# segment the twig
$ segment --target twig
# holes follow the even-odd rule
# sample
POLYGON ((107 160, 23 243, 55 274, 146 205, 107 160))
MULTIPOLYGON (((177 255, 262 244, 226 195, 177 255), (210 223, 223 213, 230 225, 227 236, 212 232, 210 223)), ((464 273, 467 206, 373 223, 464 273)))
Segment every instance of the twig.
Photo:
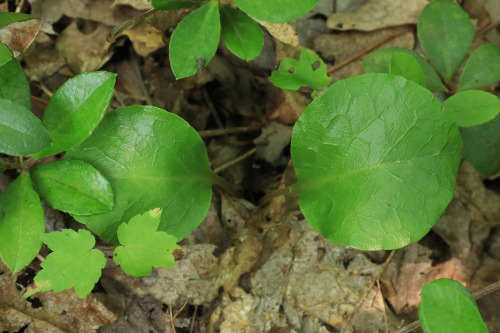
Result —
POLYGON ((224 127, 222 122, 210 97, 206 88, 205 86, 202 90, 203 90, 203 97, 212 115, 213 116, 216 123, 219 128, 223 128, 224 127))
POLYGON ((229 161, 222 165, 214 169, 214 173, 218 173, 231 166, 241 161, 250 156, 256 152, 256 147, 253 148, 242 155, 241 155, 230 161, 229 161))
POLYGON ((21 13, 22 10, 24 6, 25 0, 20 0, 22 1, 19 1, 17 6, 15 10, 16 13, 21 13))
POLYGON ((210 137, 221 136, 231 134, 244 133, 255 132, 260 131, 262 127, 260 126, 247 126, 245 127, 234 127, 224 128, 209 130, 199 131, 198 134, 202 137, 210 137))
POLYGON ((138 23, 143 21, 148 17, 158 12, 158 10, 154 9, 152 9, 140 15, 122 23, 114 27, 106 37, 106 40, 110 43, 112 43, 116 41, 116 37, 123 31, 133 26, 138 23))
POLYGON ((328 67, 328 72, 329 74, 347 65, 357 59, 368 53, 387 42, 406 33, 414 30, 413 26, 406 27, 407 28, 387 36, 372 44, 357 54, 349 58, 334 65, 328 67))
POLYGON ((368 294, 372 289, 391 260, 395 252, 396 251, 391 251, 390 255, 389 255, 385 261, 377 274, 370 284, 370 285, 365 292, 362 297, 357 304, 355 308, 347 319, 344 323, 342 329, 341 328, 341 333, 345 332, 349 323, 352 319, 357 311, 358 311, 368 294))
POLYGON ((37 259, 41 262, 43 262, 45 259, 43 256, 37 253, 36 256, 37 259))
POLYGON ((484 27, 478 31, 476 32, 476 36, 479 35, 483 34, 489 31, 490 30, 494 29, 500 25, 500 21, 496 21, 498 22, 491 23, 484 27))
POLYGON ((45 85, 44 83, 40 82, 39 85, 42 91, 48 95, 50 97, 52 97, 53 93, 53 92, 48 89, 45 85))
POLYGON ((146 88, 144 84, 144 80, 140 69, 139 62, 139 57, 135 52, 132 46, 130 46, 131 60, 131 64, 133 69, 139 85, 142 92, 145 100, 148 105, 153 105, 148 89, 146 88))
MULTIPOLYGON (((386 310, 385 304, 383 303, 383 316, 384 322, 386 329, 386 333, 388 333, 388 326, 386 310)), ((377 288, 379 291, 381 290, 380 285, 380 279, 377 279, 377 288)), ((383 301, 384 303, 383 296, 383 295, 381 295, 382 297, 382 303, 383 301)))
POLYGON ((198 305, 195 305, 195 307, 191 323, 190 332, 191 333, 193 333, 195 324, 195 321, 197 313, 198 305))
POLYGON ((173 315, 172 310, 171 304, 170 306, 169 304, 170 319, 171 327, 174 333, 176 333, 175 324, 175 319, 179 314, 184 309, 188 302, 187 298, 183 306, 177 311, 175 315, 173 315))

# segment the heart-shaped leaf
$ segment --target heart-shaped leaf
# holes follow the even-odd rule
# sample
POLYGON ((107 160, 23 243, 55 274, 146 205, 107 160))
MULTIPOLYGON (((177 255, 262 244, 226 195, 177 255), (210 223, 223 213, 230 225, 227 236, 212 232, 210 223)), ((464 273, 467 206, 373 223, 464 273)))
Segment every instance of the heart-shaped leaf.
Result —
POLYGON ((306 14, 314 8, 318 0, 233 0, 234 3, 244 12, 250 16, 262 21, 268 22, 281 23, 294 20, 306 14))
POLYGON ((479 47, 472 53, 465 66, 460 79, 459 90, 463 90, 481 87, 495 82, 500 80, 500 45, 492 44, 486 44, 479 47))
POLYGON ((496 117, 500 112, 500 99, 496 96, 487 92, 475 90, 468 91, 464 91, 456 94, 447 99, 443 102, 444 110, 453 116, 458 126, 463 127, 467 127, 479 125, 489 121, 496 117))
POLYGON ((304 215, 313 227, 333 242, 366 250, 391 249, 402 247, 423 237, 435 223, 452 198, 456 174, 461 157, 461 142, 457 128, 450 116, 441 112, 441 102, 428 90, 413 82, 393 75, 376 73, 357 76, 335 83, 325 93, 310 104, 296 123, 292 137, 291 152, 298 180, 295 190, 300 196, 299 204, 304 215))
POLYGON ((186 122, 176 115, 151 106, 132 106, 109 112, 91 136, 79 146, 67 152, 67 158, 80 159, 96 167, 111 183, 115 197, 115 205, 112 211, 89 216, 74 216, 78 221, 84 223, 102 238, 109 241, 117 242, 116 232, 120 224, 128 221, 133 217, 155 208, 164 209, 158 231, 166 231, 180 240, 200 224, 207 213, 211 197, 211 186, 214 182, 214 175, 210 168, 205 145, 194 129, 186 122))
POLYGON ((37 158, 53 155, 71 148, 80 143, 88 137, 97 126, 104 115, 112 96, 116 77, 116 74, 105 72, 92 72, 77 75, 64 83, 54 94, 51 98, 43 116, 42 122, 48 130, 52 138, 53 142, 49 147, 35 156, 37 158))
POLYGON ((12 60, 0 67, 0 99, 10 100, 15 103, 24 106, 26 109, 31 110, 31 95, 29 82, 21 65, 18 60, 12 58, 12 60))
POLYGON ((110 211, 113 207, 113 193, 110 184, 102 175, 99 171, 89 164, 78 160, 63 160, 57 162, 31 167, 30 172, 35 188, 42 198, 53 207, 59 210, 73 214, 83 215, 87 215, 110 211))

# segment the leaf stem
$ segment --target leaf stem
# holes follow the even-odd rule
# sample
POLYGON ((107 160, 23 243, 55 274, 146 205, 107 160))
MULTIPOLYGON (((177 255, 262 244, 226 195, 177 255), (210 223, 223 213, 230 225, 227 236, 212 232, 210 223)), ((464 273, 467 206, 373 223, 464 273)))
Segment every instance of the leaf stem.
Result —
POLYGON ((293 188, 294 185, 290 186, 288 186, 283 188, 279 188, 268 193, 262 197, 259 202, 261 206, 262 205, 263 205, 270 202, 273 199, 282 196, 292 194, 295 192, 293 188))
POLYGON ((223 189, 233 196, 237 197, 241 197, 234 185, 230 183, 226 180, 218 175, 214 173, 213 172, 212 177, 212 178, 216 185, 223 189))

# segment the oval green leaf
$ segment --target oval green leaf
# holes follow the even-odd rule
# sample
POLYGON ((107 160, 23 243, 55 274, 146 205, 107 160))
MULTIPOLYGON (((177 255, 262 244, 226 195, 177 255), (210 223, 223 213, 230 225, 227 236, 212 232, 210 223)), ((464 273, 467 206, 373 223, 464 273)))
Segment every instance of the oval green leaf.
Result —
POLYGON ((392 48, 382 49, 371 53, 366 57, 364 59, 362 63, 363 67, 366 72, 385 73, 390 73, 390 69, 391 59, 395 54, 402 53, 412 56, 419 63, 423 70, 425 78, 425 87, 433 92, 446 91, 446 89, 438 75, 431 65, 421 56, 414 51, 402 48, 394 47, 392 48))
POLYGON ((116 74, 105 72, 92 72, 77 75, 64 83, 54 94, 51 98, 43 116, 42 122, 48 130, 52 138, 53 142, 49 147, 34 157, 39 158, 56 154, 76 146, 88 137, 98 125, 104 115, 112 96, 116 78, 116 74))
POLYGON ((0 12, 0 28, 10 24, 12 23, 19 22, 32 19, 36 19, 37 18, 29 14, 10 12, 0 12))
POLYGON ((263 32, 262 31, 258 24, 244 13, 227 5, 220 5, 221 31, 221 36, 228 49, 237 56, 245 60, 251 60, 258 56, 263 48, 264 42, 263 32))
POLYGON ((209 63, 217 50, 220 37, 220 18, 217 1, 213 0, 192 12, 181 21, 172 34, 169 46, 169 56, 172 70, 176 78, 179 79, 194 75, 199 70, 209 63))
POLYGON ((417 25, 417 32, 418 38, 425 53, 430 60, 441 74, 447 83, 459 67, 466 56, 470 48, 474 33, 472 24, 468 15, 459 5, 450 0, 434 0, 424 8, 419 18, 417 25))
POLYGON ((26 109, 31 110, 31 95, 29 82, 21 65, 18 60, 12 58, 12 60, 0 67, 0 99, 10 100, 15 103, 24 106, 26 109))
POLYGON ((294 20, 306 14, 314 8, 318 0, 232 0, 243 12, 256 19, 267 22, 281 23, 294 20))
POLYGON ((500 80, 500 45, 492 44, 486 44, 479 47, 472 53, 465 66, 460 79, 459 90, 463 90, 481 87, 495 82, 500 80))
POLYGON ((4 65, 5 64, 10 61, 13 57, 13 55, 9 48, 4 44, 0 43, 0 66, 4 65))
POLYGON ((51 140, 49 133, 39 120, 29 110, 22 106, 11 101, 0 99, 0 152, 10 155, 15 155, 19 156, 33 154, 38 152, 46 147, 50 144, 51 140))
POLYGON ((109 183, 99 171, 89 164, 78 160, 63 160, 53 163, 36 166, 30 169, 31 175, 35 188, 42 198, 53 207, 59 210, 73 214, 84 215, 89 215, 109 211, 113 208, 114 202, 113 192, 109 183))
POLYGON ((200 4, 204 1, 202 0, 152 0, 151 3, 152 7, 158 10, 171 10, 178 9, 186 7, 195 6, 200 4))
POLYGON ((444 111, 451 114, 458 126, 463 127, 467 127, 479 125, 489 121, 496 117, 500 112, 500 101, 498 97, 490 93, 476 90, 471 90, 458 93, 452 96, 443 102, 444 111))
POLYGON ((39 251, 42 245, 41 237, 45 232, 45 221, 42 206, 39 198, 37 194, 33 189, 29 175, 25 173, 21 173, 21 175, 8 186, 0 196, 0 257, 13 273, 18 272, 31 262, 39 251))
POLYGON ((85 224, 102 238, 117 243, 116 232, 120 224, 128 221, 134 216, 155 208, 163 208, 163 213, 158 230, 167 232, 180 240, 200 224, 207 213, 211 198, 211 186, 214 182, 213 172, 211 171, 205 146, 198 134, 187 122, 173 114, 151 106, 132 106, 109 112, 91 136, 79 146, 67 152, 67 158, 80 159, 96 167, 111 183, 115 197, 115 205, 112 211, 90 216, 74 216, 78 221, 85 224))
POLYGON ((461 142, 457 128, 450 116, 441 112, 441 104, 430 91, 411 81, 389 74, 376 73, 358 76, 335 83, 325 93, 310 104, 295 125, 292 138, 291 151, 298 181, 294 188, 300 197, 299 204, 304 215, 311 225, 332 242, 365 250, 393 249, 402 247, 423 237, 435 223, 452 198, 458 166, 461 159, 461 142))
POLYGON ((470 332, 481 333, 488 333, 487 327, 481 316, 474 298, 468 290, 461 284, 457 281, 443 278, 423 285, 421 295, 421 302, 419 308, 419 319, 421 327, 425 333, 466 333, 470 332))
POLYGON ((496 116, 493 120, 487 122, 481 125, 470 127, 460 128, 460 132, 463 142, 463 152, 466 158, 476 170, 485 175, 490 176, 494 175, 500 171, 500 117, 496 116))
POLYGON ((390 64, 390 73, 396 75, 401 76, 407 79, 417 83, 420 85, 425 86, 425 79, 423 70, 418 61, 411 56, 407 54, 403 53, 396 53, 391 57, 390 64))

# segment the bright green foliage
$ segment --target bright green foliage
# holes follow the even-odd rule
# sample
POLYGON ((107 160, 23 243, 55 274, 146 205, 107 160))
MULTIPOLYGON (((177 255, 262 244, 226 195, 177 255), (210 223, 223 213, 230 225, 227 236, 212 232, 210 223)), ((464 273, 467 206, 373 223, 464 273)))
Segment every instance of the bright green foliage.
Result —
POLYGON ((162 10, 170 10, 193 6, 201 4, 204 0, 151 0, 151 4, 155 9, 162 10))
POLYGON ((288 58, 283 59, 277 71, 273 71, 269 79, 274 85, 282 89, 297 91, 302 86, 307 86, 316 89, 324 88, 330 84, 332 78, 327 76, 327 66, 313 51, 303 48, 299 60, 288 58))
MULTIPOLYGON (((13 55, 9 48, 4 44, 1 44, 0 42, 0 66, 2 66, 11 60, 12 60, 13 55)), ((2 77, 3 73, 2 75, 1 74, 0 77, 2 77)))
POLYGON ((0 138, 0 152, 3 153, 16 156, 27 155, 39 152, 50 144, 51 140, 48 132, 39 119, 23 106, 8 100, 0 99, 0 138))
POLYGON ((136 215, 157 207, 164 210, 158 230, 166 231, 179 239, 183 238, 201 222, 207 213, 211 198, 211 186, 214 181, 214 175, 210 168, 205 145, 194 129, 186 122, 176 115, 151 106, 131 106, 109 112, 91 136, 79 146, 67 152, 67 158, 80 159, 96 167, 111 183, 115 197, 115 205, 112 211, 90 216, 74 216, 78 221, 84 223, 103 239, 117 243, 116 232, 120 224, 128 221, 136 215))
POLYGON ((53 207, 59 210, 73 214, 83 215, 87 215, 110 211, 113 207, 113 193, 110 184, 102 175, 99 171, 89 164, 78 160, 63 160, 58 162, 36 166, 30 169, 30 173, 35 187, 37 191, 42 197, 47 202, 53 207))
POLYGON ((220 35, 220 19, 217 0, 212 0, 201 7, 192 12, 180 22, 172 34, 169 46, 169 56, 173 73, 177 79, 185 78, 194 74, 208 64, 214 55, 218 46, 220 35))
POLYGON ((497 116, 500 112, 500 101, 498 97, 490 93, 476 90, 471 90, 458 93, 443 101, 444 111, 450 113, 454 118, 458 126, 463 127, 467 127, 479 125, 491 120, 497 116))
POLYGON ((479 47, 472 53, 465 66, 459 84, 459 90, 471 89, 484 86, 500 80, 500 45, 490 44, 486 44, 479 47))
POLYGON ((239 8, 250 16, 258 20, 268 22, 281 23, 294 20, 306 14, 314 8, 318 0, 232 0, 239 8))
POLYGON ((80 229, 77 233, 70 229, 64 229, 60 232, 52 232, 41 237, 43 242, 53 251, 41 264, 43 269, 35 276, 34 280, 36 284, 34 288, 29 288, 23 296, 28 297, 40 291, 50 291, 59 292, 73 287, 78 297, 82 298, 91 292, 95 284, 100 278, 102 269, 106 263, 106 259, 104 255, 101 251, 92 249, 95 244, 95 240, 91 233, 86 230, 80 229))
POLYGON ((415 58, 410 55, 403 53, 396 53, 391 57, 389 70, 391 74, 398 75, 417 83, 425 87, 425 79, 423 70, 421 66, 415 58))
POLYGON ((56 154, 71 148, 80 143, 90 135, 97 126, 102 118, 108 106, 113 93, 116 74, 105 72, 92 72, 78 75, 64 83, 54 94, 51 98, 43 116, 42 123, 48 130, 52 138, 53 142, 48 148, 36 155, 39 158, 56 154))
POLYGON ((259 55, 262 49, 264 42, 263 32, 262 31, 258 24, 244 13, 227 5, 221 5, 220 8, 221 30, 221 36, 228 49, 240 58, 247 60, 253 59, 259 55))
POLYGON ((35 19, 35 17, 31 15, 22 13, 6 12, 0 12, 0 28, 12 23, 23 21, 31 19, 35 19))
POLYGON ((434 92, 441 91, 445 91, 446 89, 438 75, 431 65, 421 56, 413 51, 407 49, 394 47, 392 48, 382 49, 368 55, 363 61, 363 67, 366 72, 386 73, 390 73, 390 69, 391 59, 394 55, 402 53, 412 56, 420 65, 422 67, 425 78, 425 87, 434 92))
POLYGON ((480 314, 473 296, 464 286, 457 281, 443 278, 424 285, 421 294, 421 302, 419 308, 419 319, 421 327, 425 333, 468 333, 472 332, 477 333, 487 333, 488 330, 480 314))
POLYGON ((13 59, 0 67, 0 99, 9 100, 24 107, 29 110, 31 110, 31 95, 29 82, 18 60, 13 59))
POLYGON ((149 274, 153 267, 172 267, 175 262, 171 251, 182 248, 176 244, 177 239, 165 232, 157 231, 160 220, 161 211, 157 210, 152 210, 143 214, 133 217, 128 223, 124 223, 119 227, 117 232, 119 241, 122 246, 118 246, 115 250, 115 262, 120 265, 125 272, 134 276, 144 276, 149 274))
POLYGON ((40 238, 45 232, 45 221, 42 206, 39 197, 33 189, 29 175, 25 173, 21 173, 18 178, 11 183, 2 193, 0 197, 0 257, 13 273, 18 272, 32 261, 40 249, 42 245, 40 238))
POLYGON ((500 117, 496 116, 494 119, 481 125, 459 129, 463 140, 463 152, 466 158, 476 170, 487 176, 491 176, 500 171, 500 117))
POLYGON ((443 77, 446 83, 449 81, 468 53, 473 37, 473 26, 467 13, 457 4, 449 0, 434 0, 424 8, 419 18, 417 26, 417 33, 419 41, 425 53, 443 77))
POLYGON ((296 123, 292 136, 291 153, 298 181, 294 189, 300 196, 299 202, 302 212, 310 224, 332 242, 367 250, 393 249, 402 247, 423 237, 435 223, 452 198, 458 166, 461 159, 461 142, 457 128, 450 116, 441 112, 441 103, 428 90, 413 82, 397 76, 376 73, 357 76, 335 83, 325 93, 310 104, 296 123))

